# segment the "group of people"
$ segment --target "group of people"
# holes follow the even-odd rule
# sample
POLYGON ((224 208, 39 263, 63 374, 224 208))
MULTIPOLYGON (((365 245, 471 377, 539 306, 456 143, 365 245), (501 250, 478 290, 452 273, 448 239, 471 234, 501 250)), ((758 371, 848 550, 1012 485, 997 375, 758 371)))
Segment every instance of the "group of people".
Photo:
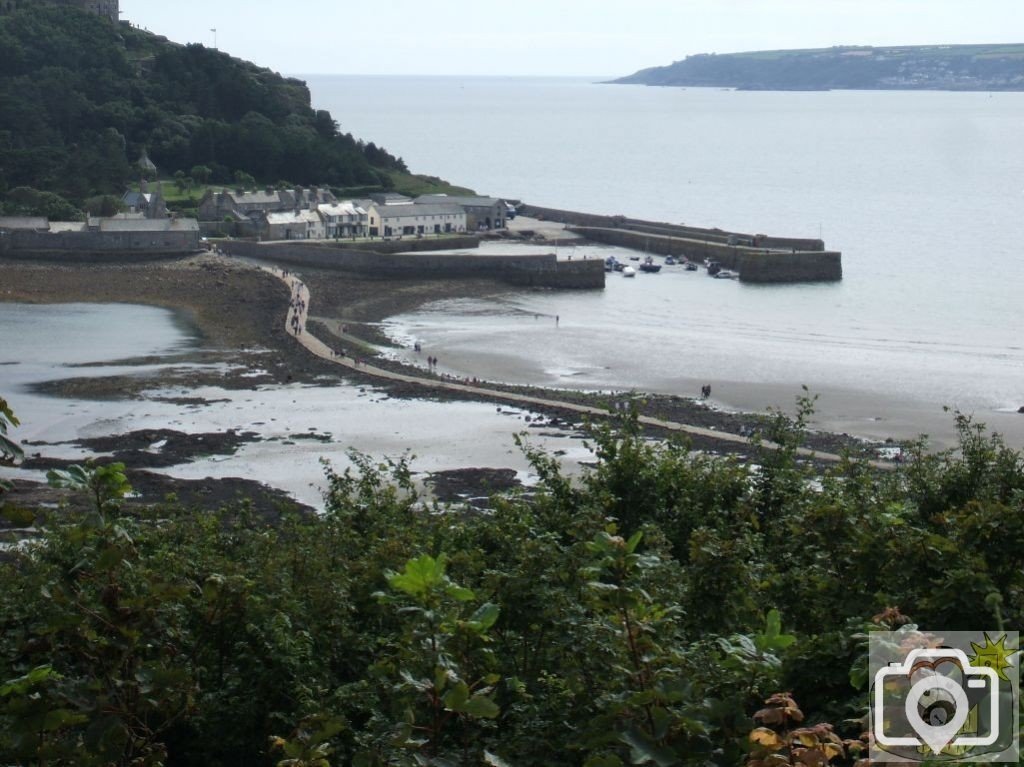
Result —
MULTIPOLYGON (((296 281, 293 285, 292 296, 288 307, 292 310, 291 321, 292 332, 297 336, 301 334, 302 328, 301 316, 306 310, 306 303, 301 297, 301 293, 303 285, 302 281, 296 281)), ((287 276, 288 272, 286 270, 283 275, 287 276)))

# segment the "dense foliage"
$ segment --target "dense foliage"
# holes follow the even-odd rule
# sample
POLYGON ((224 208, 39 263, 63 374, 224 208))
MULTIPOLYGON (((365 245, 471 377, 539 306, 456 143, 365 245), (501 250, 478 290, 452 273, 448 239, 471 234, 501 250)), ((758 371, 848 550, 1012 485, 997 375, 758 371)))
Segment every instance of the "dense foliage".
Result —
POLYGON ((285 178, 294 183, 346 186, 387 184, 387 171, 406 171, 404 163, 372 143, 366 144, 341 131, 329 112, 312 110, 306 85, 199 45, 182 46, 123 24, 115 26, 97 16, 69 8, 36 7, 0 17, 0 197, 19 186, 55 192, 81 206, 89 196, 122 192, 127 181, 137 181, 142 172, 137 162, 145 150, 164 176, 200 167, 208 171, 207 180, 231 184, 239 171, 269 184, 285 178))
POLYGON ((542 481, 534 494, 497 500, 493 513, 479 514, 423 505, 415 496, 405 464, 379 466, 357 456, 357 471, 330 472, 326 514, 318 518, 287 513, 272 525, 242 508, 187 510, 169 502, 140 514, 127 514, 122 503, 129 481, 120 465, 81 467, 51 474, 51 483, 79 490, 91 500, 89 516, 39 512, 40 538, 3 559, 0 598, 0 761, 6 764, 167 765, 736 765, 758 749, 775 753, 750 765, 853 763, 848 741, 859 737, 865 692, 855 689, 859 634, 873 617, 889 626, 905 620, 895 606, 924 624, 951 629, 1019 625, 1024 615, 1024 464, 1020 455, 960 417, 961 450, 931 456, 917 446, 900 470, 884 473, 852 460, 816 479, 794 458, 801 425, 778 416, 768 434, 783 449, 762 454, 759 469, 643 439, 633 418, 592 433, 599 463, 579 482, 563 476, 554 458, 525 447, 542 481))

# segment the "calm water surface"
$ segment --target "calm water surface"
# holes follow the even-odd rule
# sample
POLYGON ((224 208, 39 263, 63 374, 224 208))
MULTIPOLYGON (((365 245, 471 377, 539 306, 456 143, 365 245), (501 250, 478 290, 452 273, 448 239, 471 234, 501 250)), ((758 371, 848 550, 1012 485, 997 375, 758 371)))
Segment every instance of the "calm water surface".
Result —
POLYGON ((423 341, 438 346, 469 375, 501 370, 500 355, 518 357, 523 377, 560 382, 562 369, 581 385, 671 389, 692 393, 692 382, 704 378, 722 383, 716 390, 723 404, 789 403, 798 384, 806 383, 825 393, 821 406, 835 424, 863 425, 896 419, 895 411, 940 414, 943 404, 962 407, 1008 431, 1018 425, 1006 415, 1024 403, 1024 344, 1020 337, 1024 272, 1024 93, 860 92, 780 93, 601 85, 582 79, 339 77, 308 77, 315 104, 339 116, 343 129, 386 146, 419 172, 432 173, 487 193, 560 207, 749 231, 817 237, 843 252, 845 277, 841 284, 757 287, 666 274, 591 294, 522 294, 501 305, 451 302, 399 320, 396 334, 413 327, 423 341), (559 313, 562 335, 538 339, 509 318, 559 313), (537 375, 530 361, 545 355, 537 375))

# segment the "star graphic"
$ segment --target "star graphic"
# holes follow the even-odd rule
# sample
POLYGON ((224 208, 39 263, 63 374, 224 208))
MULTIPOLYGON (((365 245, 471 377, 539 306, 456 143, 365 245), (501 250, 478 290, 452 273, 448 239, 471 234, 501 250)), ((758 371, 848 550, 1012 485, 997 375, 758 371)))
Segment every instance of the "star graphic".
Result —
POLYGON ((978 644, 972 641, 971 646, 974 653, 971 657, 971 665, 978 667, 988 667, 995 671, 1001 680, 1010 681, 1005 670, 1014 666, 1010 661, 1011 656, 1019 652, 1019 648, 1006 648, 1006 635, 1000 636, 996 642, 985 632, 985 644, 978 644))

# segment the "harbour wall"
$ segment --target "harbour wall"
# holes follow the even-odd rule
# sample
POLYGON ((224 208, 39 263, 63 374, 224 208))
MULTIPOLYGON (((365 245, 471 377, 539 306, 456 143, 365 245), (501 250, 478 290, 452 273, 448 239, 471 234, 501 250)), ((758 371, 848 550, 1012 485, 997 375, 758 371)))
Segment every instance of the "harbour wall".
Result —
POLYGON ((826 248, 822 239, 791 238, 727 231, 715 228, 705 228, 650 221, 618 215, 614 216, 587 213, 522 204, 516 210, 525 216, 577 226, 624 229, 655 234, 716 242, 764 248, 776 248, 790 250, 822 251, 826 248))
POLYGON ((78 231, 60 232, 43 232, 24 230, 4 231, 0 237, 0 256, 18 260, 80 262, 131 262, 171 258, 193 253, 199 250, 198 234, 194 232, 82 232, 78 231))
MULTIPOLYGON (((259 243, 235 240, 219 243, 219 247, 228 254, 295 266, 340 270, 383 279, 404 278, 410 279, 473 278, 497 279, 517 286, 568 289, 600 289, 604 287, 605 275, 601 259, 558 261, 554 254, 519 255, 495 255, 420 253, 385 253, 369 251, 366 243, 361 243, 363 250, 323 243, 291 242, 259 243)), ((404 242, 393 244, 403 246, 413 244, 404 242)))
POLYGON ((723 266, 739 273, 741 281, 755 283, 783 283, 842 280, 841 253, 833 251, 770 250, 766 248, 755 248, 702 239, 692 239, 617 228, 607 228, 588 226, 573 226, 571 230, 592 241, 663 255, 683 256, 691 260, 702 261, 708 258, 716 260, 723 266))

